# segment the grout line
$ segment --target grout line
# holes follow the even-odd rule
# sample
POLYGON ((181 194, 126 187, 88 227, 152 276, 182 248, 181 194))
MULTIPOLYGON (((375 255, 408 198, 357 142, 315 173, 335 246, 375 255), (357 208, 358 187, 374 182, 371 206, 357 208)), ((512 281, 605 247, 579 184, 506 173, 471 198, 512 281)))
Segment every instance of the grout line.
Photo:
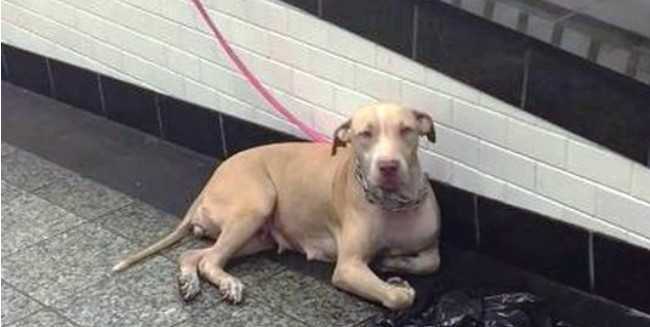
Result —
POLYGON ((318 0, 317 3, 317 16, 321 18, 322 18, 323 14, 323 0, 318 0))
MULTIPOLYGON (((119 233, 115 233, 112 229, 107 228, 102 224, 98 220, 116 212, 131 205, 136 202, 133 201, 110 210, 105 213, 93 218, 84 217, 51 201, 36 194, 30 193, 30 195, 35 196, 47 202, 51 205, 61 209, 68 213, 81 219, 81 223, 73 226, 65 230, 49 235, 45 238, 34 243, 25 246, 19 250, 5 256, 6 258, 10 258, 19 254, 26 250, 38 247, 66 233, 74 232, 84 226, 92 224, 96 224, 100 227, 108 230, 119 236, 121 236, 128 240, 132 240, 125 237, 119 233)), ((92 182, 97 182, 89 178, 92 182)))
POLYGON ((473 199, 474 215, 473 219, 475 228, 475 235, 476 249, 480 248, 481 241, 480 232, 479 216, 478 209, 478 195, 474 193, 473 199))
POLYGON ((56 87, 53 76, 51 67, 50 60, 48 57, 42 56, 45 58, 46 66, 48 77, 48 79, 50 95, 52 98, 56 99, 56 87))
POLYGON ((529 73, 531 61, 531 55, 532 53, 530 49, 527 49, 524 55, 524 66, 522 82, 522 88, 520 102, 520 109, 525 110, 527 98, 527 91, 528 87, 529 73))
POLYGON ((516 30, 520 32, 520 33, 527 34, 528 30, 529 20, 529 14, 525 12, 521 11, 518 16, 518 22, 517 20, 516 30))
POLYGON ((591 38, 587 54, 587 59, 596 63, 597 63, 598 56, 601 49, 601 42, 598 40, 591 38))
POLYGON ((486 0, 485 6, 483 12, 483 17, 489 20, 493 20, 493 18, 495 10, 495 0, 486 0))
POLYGON ((10 326, 17 326, 19 322, 24 321, 29 318, 40 312, 49 311, 54 313, 61 318, 66 321, 70 323, 74 326, 81 326, 66 316, 61 312, 55 308, 42 302, 35 298, 31 296, 27 293, 21 289, 4 279, 2 279, 2 282, 10 286, 17 292, 40 305, 42 308, 33 312, 27 316, 19 319, 11 323, 10 322, 10 326))
POLYGON ((638 69, 640 57, 639 51, 635 49, 632 49, 628 58, 626 67, 625 68, 625 73, 630 76, 632 77, 636 77, 639 69, 638 69))
POLYGON ((556 23, 553 27, 553 29, 550 42, 551 44, 557 47, 560 47, 561 41, 563 35, 564 29, 564 24, 562 23, 556 23))
POLYGON ((11 72, 9 68, 9 61, 8 56, 4 53, 1 55, 2 59, 2 65, 5 71, 6 77, 7 75, 7 80, 11 80, 11 72))
POLYGON ((417 59, 417 43, 419 31, 419 7, 418 3, 415 3, 413 8, 413 12, 412 21, 413 22, 412 27, 413 32, 412 35, 412 42, 411 57, 412 61, 417 59))
POLYGON ((594 245, 594 232, 590 231, 588 235, 588 253, 589 275, 589 288, 592 293, 596 292, 595 291, 595 268, 594 245))
POLYGON ((160 105, 160 98, 162 95, 157 92, 155 92, 154 101, 154 106, 156 109, 156 115, 160 137, 161 139, 166 140, 163 125, 162 115, 161 110, 162 112, 160 105))
POLYGON ((102 74, 96 73, 98 88, 99 93, 101 110, 105 117, 108 117, 108 113, 106 107, 105 98, 103 90, 103 85, 101 75, 102 74))
POLYGON ((224 159, 229 157, 229 153, 227 145, 227 140, 225 131, 224 124, 223 114, 219 113, 221 114, 218 114, 218 120, 219 128, 221 136, 221 140, 223 152, 224 159))

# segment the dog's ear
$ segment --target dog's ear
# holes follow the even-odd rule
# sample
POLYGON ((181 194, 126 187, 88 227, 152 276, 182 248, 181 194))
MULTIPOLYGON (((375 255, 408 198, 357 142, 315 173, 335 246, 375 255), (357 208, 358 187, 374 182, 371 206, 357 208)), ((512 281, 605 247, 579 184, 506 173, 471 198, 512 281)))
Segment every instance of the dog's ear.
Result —
POLYGON ((433 121, 430 115, 416 110, 413 110, 417 123, 417 127, 419 135, 428 137, 427 138, 430 142, 435 143, 436 141, 436 137, 434 125, 433 121))
POLYGON ((333 136, 333 141, 331 153, 332 157, 336 154, 337 148, 341 146, 345 146, 350 140, 350 134, 351 120, 348 120, 342 124, 334 131, 333 136))

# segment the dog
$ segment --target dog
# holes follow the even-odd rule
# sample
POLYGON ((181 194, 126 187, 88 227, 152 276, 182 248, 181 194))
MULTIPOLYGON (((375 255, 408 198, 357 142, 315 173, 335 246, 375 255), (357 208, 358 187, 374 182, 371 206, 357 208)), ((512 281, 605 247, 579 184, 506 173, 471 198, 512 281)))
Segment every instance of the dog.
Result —
POLYGON ((362 107, 347 121, 335 130, 333 144, 311 143, 280 143, 256 147, 235 154, 219 166, 175 230, 155 244, 119 262, 113 269, 117 272, 173 244, 189 234, 217 240, 211 247, 186 251, 179 259, 179 292, 184 300, 189 301, 200 292, 200 276, 214 284, 229 302, 238 303, 242 300, 243 286, 242 281, 223 270, 230 259, 273 249, 279 253, 288 250, 304 253, 308 259, 336 263, 331 281, 335 287, 395 310, 407 309, 414 301, 415 291, 407 282, 397 277, 382 280, 368 266, 376 257, 380 270, 391 273, 430 274, 439 269, 440 259, 438 244, 440 225, 439 205, 426 175, 422 172, 418 157, 418 145, 421 135, 435 143, 434 123, 430 115, 390 103, 380 103, 362 107))

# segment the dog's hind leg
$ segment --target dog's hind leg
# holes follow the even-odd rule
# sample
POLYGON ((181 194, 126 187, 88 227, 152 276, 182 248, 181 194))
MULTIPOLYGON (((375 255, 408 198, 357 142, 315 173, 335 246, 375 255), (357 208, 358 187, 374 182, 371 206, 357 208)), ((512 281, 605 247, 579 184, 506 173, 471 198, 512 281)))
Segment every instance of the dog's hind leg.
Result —
POLYGON ((178 288, 181 298, 186 302, 191 300, 200 293, 200 282, 198 274, 198 265, 208 249, 193 249, 195 250, 190 250, 184 253, 180 256, 179 263, 178 288))
MULTIPOLYGON (((179 260, 179 265, 180 269, 178 277, 178 287, 180 295, 184 301, 190 301, 201 291, 198 273, 198 266, 203 257, 210 253, 211 248, 198 249, 190 250, 182 254, 179 260)), ((254 236, 241 248, 231 257, 236 258, 250 255, 267 250, 273 249, 275 246, 274 240, 269 237, 259 236, 254 236)))
POLYGON ((233 303, 239 303, 242 299, 243 287, 243 283, 237 278, 224 271, 224 267, 230 258, 238 254, 243 255, 252 254, 253 250, 261 251, 261 247, 252 246, 246 247, 246 244, 254 239, 255 235, 265 222, 267 218, 266 215, 254 215, 256 216, 239 217, 232 223, 223 227, 222 232, 214 246, 207 251, 199 263, 199 271, 201 275, 217 287, 218 287, 224 298, 233 303))
POLYGON ((275 196, 270 197, 266 194, 258 194, 261 196, 253 196, 255 206, 251 209, 250 202, 243 204, 238 208, 231 207, 227 212, 231 218, 225 220, 221 228, 221 233, 214 246, 208 249, 199 264, 199 273, 218 288, 225 299, 233 303, 239 303, 242 299, 244 286, 239 279, 224 271, 224 267, 233 256, 242 256, 268 249, 273 245, 269 242, 259 239, 258 233, 272 213, 275 202, 275 196))

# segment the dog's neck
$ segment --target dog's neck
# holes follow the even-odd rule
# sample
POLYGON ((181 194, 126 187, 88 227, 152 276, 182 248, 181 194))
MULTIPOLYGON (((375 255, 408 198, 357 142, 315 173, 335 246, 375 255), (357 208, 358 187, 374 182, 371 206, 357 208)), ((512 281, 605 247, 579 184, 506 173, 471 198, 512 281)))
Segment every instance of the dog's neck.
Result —
POLYGON ((411 194, 405 194, 401 192, 389 192, 385 191, 380 188, 371 186, 366 175, 364 174, 359 161, 355 157, 353 160, 353 175, 363 191, 366 199, 369 203, 380 207, 384 210, 393 212, 409 210, 417 208, 423 203, 427 196, 429 191, 427 174, 420 172, 414 182, 417 189, 411 194))

